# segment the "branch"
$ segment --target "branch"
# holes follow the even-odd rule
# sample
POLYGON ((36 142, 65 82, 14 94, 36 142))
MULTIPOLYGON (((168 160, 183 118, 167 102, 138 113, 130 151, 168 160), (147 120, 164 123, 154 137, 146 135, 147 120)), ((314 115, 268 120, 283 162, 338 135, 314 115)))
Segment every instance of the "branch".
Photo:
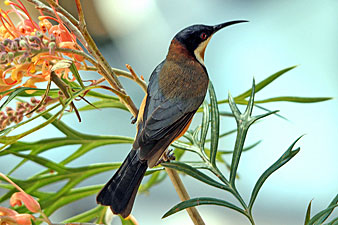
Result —
MULTIPOLYGON (((169 176, 175 188, 175 189, 179 196, 182 202, 190 199, 190 197, 185 188, 177 172, 173 169, 172 169, 165 167, 165 169, 169 176)), ((190 217, 195 225, 205 225, 204 221, 195 207, 191 207, 186 209, 190 217)))
POLYGON ((140 86, 141 86, 141 87, 146 94, 147 92, 147 87, 146 83, 142 78, 141 76, 141 78, 138 76, 137 75, 130 65, 128 64, 126 64, 127 69, 129 70, 131 75, 132 75, 132 79, 140 86))

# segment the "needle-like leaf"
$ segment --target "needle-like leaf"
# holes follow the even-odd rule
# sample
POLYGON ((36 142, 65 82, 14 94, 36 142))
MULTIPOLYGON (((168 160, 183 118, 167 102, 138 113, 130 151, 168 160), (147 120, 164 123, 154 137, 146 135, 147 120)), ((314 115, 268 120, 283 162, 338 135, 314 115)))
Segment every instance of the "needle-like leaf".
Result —
POLYGON ((210 152, 210 161, 213 166, 216 167, 216 158, 218 147, 219 134, 220 120, 216 94, 213 86, 211 82, 209 82, 209 87, 210 105, 211 103, 210 111, 211 117, 210 115, 211 127, 211 133, 210 152))
POLYGON ((232 209, 245 215, 246 215, 245 211, 231 203, 226 201, 214 198, 205 197, 201 197, 199 198, 195 198, 185 201, 182 202, 174 206, 168 211, 164 214, 162 218, 165 218, 171 215, 187 208, 193 207, 201 205, 214 205, 223 206, 232 209))
MULTIPOLYGON (((333 211, 334 208, 331 209, 333 210, 330 210, 326 213, 321 216, 314 224, 315 225, 319 225, 325 222, 328 217, 330 216, 333 211)), ((328 207, 328 208, 337 204, 338 202, 338 193, 335 197, 330 203, 328 207)))
POLYGON ((291 145, 279 159, 262 174, 256 183, 251 195, 248 207, 249 211, 251 212, 254 202, 257 196, 259 191, 263 184, 270 175, 285 164, 295 156, 300 150, 300 148, 293 150, 293 148, 297 142, 302 136, 295 141, 291 144, 291 145))
POLYGON ((208 176, 196 169, 191 166, 188 165, 181 162, 173 161, 174 162, 166 163, 162 163, 163 166, 166 167, 173 169, 175 169, 193 177, 205 183, 210 185, 221 189, 228 190, 228 187, 214 180, 208 176))
POLYGON ((208 103, 205 101, 204 100, 202 107, 203 105, 203 113, 201 126, 200 139, 200 147, 204 148, 204 146, 206 139, 207 133, 209 128, 210 120, 210 111, 208 103))

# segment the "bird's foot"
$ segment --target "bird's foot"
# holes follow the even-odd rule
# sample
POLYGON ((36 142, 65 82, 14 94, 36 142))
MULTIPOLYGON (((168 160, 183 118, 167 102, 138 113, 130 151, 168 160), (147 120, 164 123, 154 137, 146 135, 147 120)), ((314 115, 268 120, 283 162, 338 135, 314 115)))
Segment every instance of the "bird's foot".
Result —
POLYGON ((131 117, 132 121, 131 119, 131 124, 135 124, 137 122, 137 118, 139 117, 135 116, 137 117, 131 117))
POLYGON ((169 150, 166 150, 161 158, 157 163, 156 166, 162 163, 167 162, 171 162, 169 161, 174 160, 177 158, 174 155, 174 153, 172 149, 167 149, 169 150))

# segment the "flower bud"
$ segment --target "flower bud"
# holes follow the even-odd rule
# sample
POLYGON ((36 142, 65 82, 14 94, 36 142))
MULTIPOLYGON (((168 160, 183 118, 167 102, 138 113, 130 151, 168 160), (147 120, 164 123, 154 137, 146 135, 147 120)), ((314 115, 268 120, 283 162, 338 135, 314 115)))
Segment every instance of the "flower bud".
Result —
POLYGON ((12 62, 14 58, 14 53, 12 52, 8 52, 7 55, 8 62, 12 62))
POLYGON ((53 42, 55 42, 56 38, 54 34, 51 34, 50 36, 50 40, 53 42))
POLYGON ((13 194, 10 199, 10 204, 12 207, 17 205, 20 206, 21 206, 23 202, 24 204, 28 210, 34 213, 40 212, 41 210, 41 208, 38 202, 31 196, 24 192, 17 192, 13 194))
POLYGON ((50 42, 48 46, 49 50, 49 54, 54 55, 55 51, 56 44, 55 43, 55 42, 50 42))
POLYGON ((0 206, 0 216, 14 216, 18 214, 17 212, 11 209, 10 209, 3 207, 0 206))
POLYGON ((6 46, 12 43, 12 40, 6 38, 3 42, 4 45, 6 46))
POLYGON ((0 63, 3 63, 7 61, 7 59, 6 61, 7 56, 6 52, 0 52, 0 63))
POLYGON ((31 220, 35 220, 35 217, 33 215, 29 214, 20 214, 16 215, 13 217, 15 220, 17 224, 22 225, 29 225, 33 224, 31 222, 31 220))
POLYGON ((43 43, 46 47, 47 46, 49 42, 47 41, 49 40, 43 39, 43 43))
POLYGON ((29 47, 28 43, 24 40, 20 40, 19 42, 19 46, 23 48, 29 49, 29 47))

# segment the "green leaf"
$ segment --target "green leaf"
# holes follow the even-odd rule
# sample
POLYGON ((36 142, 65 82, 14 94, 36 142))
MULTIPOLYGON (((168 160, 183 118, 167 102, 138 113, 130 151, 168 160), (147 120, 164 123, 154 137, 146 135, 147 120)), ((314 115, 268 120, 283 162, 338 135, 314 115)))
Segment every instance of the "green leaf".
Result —
POLYGON ((72 73, 75 77, 78 82, 83 89, 85 88, 85 87, 78 71, 74 63, 75 62, 71 62, 71 64, 69 68, 72 73))
POLYGON ((311 218, 311 210, 312 200, 311 200, 308 206, 306 214, 305 221, 304 225, 307 225, 311 218))
POLYGON ((295 141, 291 144, 291 145, 281 157, 271 166, 262 174, 256 183, 251 195, 250 200, 248 207, 251 212, 255 200, 257 196, 259 191, 263 184, 270 175, 285 164, 295 156, 300 150, 300 148, 293 150, 293 148, 298 141, 302 136, 295 141))
POLYGON ((57 171, 58 173, 63 174, 68 172, 66 168, 63 166, 57 163, 52 162, 52 161, 42 157, 34 155, 27 155, 11 151, 10 153, 14 155, 22 158, 27 159, 36 163, 51 170, 57 171))
MULTIPOLYGON (((65 205, 69 204, 83 198, 96 194, 101 190, 102 186, 103 185, 97 185, 93 186, 90 186, 73 189, 66 193, 61 196, 55 200, 54 198, 50 199, 51 203, 45 211, 46 215, 50 215, 58 209, 65 205)), ((43 207, 47 203, 42 201, 41 206, 43 207)))
MULTIPOLYGON (((318 219, 316 223, 313 224, 318 225, 319 225, 323 223, 324 223, 325 220, 329 217, 333 210, 333 209, 330 211, 329 211, 321 217, 318 219)), ((332 206, 338 203, 338 193, 335 197, 330 203, 328 207, 332 206)))
POLYGON ((210 152, 210 161, 213 166, 216 167, 216 157, 218 148, 219 132, 219 122, 220 120, 216 94, 213 86, 211 82, 209 82, 209 92, 211 107, 210 106, 211 116, 210 118, 211 122, 211 133, 210 152))
POLYGON ((337 225, 338 223, 338 217, 335 218, 331 221, 329 223, 323 224, 326 225, 337 225))
POLYGON ((97 101, 90 104, 92 105, 87 105, 82 107, 77 110, 81 111, 85 111, 97 109, 106 108, 118 108, 123 110, 128 111, 128 110, 125 105, 120 102, 119 100, 115 101, 109 100, 99 100, 101 101, 97 101))
POLYGON ((161 165, 165 167, 177 170, 183 172, 188 175, 193 177, 205 183, 218 188, 226 190, 228 190, 230 189, 226 186, 216 181, 193 167, 188 165, 181 162, 175 161, 173 161, 169 163, 162 163, 161 165))
POLYGON ((220 112, 219 113, 220 116, 230 117, 234 117, 233 113, 224 111, 222 111, 220 112))
POLYGON ((190 152, 198 153, 199 155, 199 151, 198 147, 195 147, 197 146, 187 144, 181 141, 176 141, 174 142, 170 145, 176 148, 182 149, 188 151, 192 151, 190 152))
POLYGON ((90 91, 86 94, 86 96, 93 97, 101 99, 114 100, 119 101, 119 98, 115 97, 115 96, 103 94, 98 92, 96 92, 92 90, 90 91))
MULTIPOLYGON (((252 149, 261 143, 261 141, 259 141, 255 142, 256 143, 250 145, 243 148, 243 152, 248 151, 252 149)), ((222 150, 218 150, 217 155, 232 154, 233 152, 233 150, 228 151, 222 150)))
POLYGON ((255 80, 253 79, 252 89, 251 87, 252 92, 247 106, 245 112, 242 114, 235 103, 229 91, 229 105, 233 114, 235 117, 237 125, 237 134, 236 139, 231 165, 230 176, 229 180, 233 187, 235 187, 235 180, 237 175, 237 171, 243 148, 247 133, 250 126, 253 122, 253 120, 251 116, 253 108, 254 103, 255 89, 255 80))
POLYGON ((232 209, 245 215, 247 214, 240 208, 229 202, 222 200, 214 198, 204 197, 198 197, 200 198, 195 198, 185 201, 182 202, 174 206, 161 217, 164 218, 165 218, 180 211, 188 208, 197 206, 202 205, 216 205, 226 207, 232 209))
MULTIPOLYGON (((230 135, 234 133, 236 133, 237 129, 233 129, 233 130, 223 133, 219 135, 219 138, 222 138, 226 136, 230 135)), ((212 139, 207 139, 206 142, 210 142, 211 140, 212 139)))
MULTIPOLYGON (((282 101, 298 103, 315 103, 330 100, 333 98, 329 97, 306 97, 288 96, 278 96, 280 97, 275 97, 262 100, 257 100, 256 99, 255 104, 266 103, 282 101)), ((247 101, 243 100, 239 101, 243 104, 246 104, 247 101)))
POLYGON ((105 207, 100 205, 83 213, 77 215, 73 217, 67 219, 61 222, 64 223, 72 223, 76 222, 79 223, 83 223, 88 222, 98 217, 98 216, 105 208, 105 207))
POLYGON ((27 90, 32 90, 32 88, 25 87, 22 87, 14 89, 14 91, 10 93, 8 97, 5 101, 0 107, 0 111, 2 111, 5 106, 17 96, 22 92, 23 92, 27 90))
POLYGON ((210 122, 209 124, 210 118, 209 109, 209 105, 208 104, 205 100, 203 103, 203 113, 201 126, 200 139, 200 147, 203 148, 205 143, 208 130, 210 122))
POLYGON ((150 188, 157 184, 158 184, 162 181, 167 177, 167 173, 166 173, 162 171, 156 171, 158 172, 154 172, 147 181, 148 182, 143 182, 140 187, 139 192, 148 192, 150 188))
POLYGON ((335 208, 338 206, 338 204, 335 204, 321 211, 311 218, 311 220, 305 225, 314 225, 315 223, 320 221, 323 217, 324 216, 328 214, 328 213, 330 214, 333 210, 335 208))
MULTIPOLYGON (((256 88, 256 93, 257 93, 275 80, 287 72, 295 68, 297 66, 293 66, 279 71, 271 75, 262 81, 257 84, 255 90, 256 88)), ((242 99, 249 97, 252 92, 252 89, 250 89, 241 94, 236 97, 235 98, 237 104, 237 100, 242 99)), ((226 103, 229 101, 227 100, 222 100, 217 103, 220 104, 226 103)))
MULTIPOLYGON (((54 120, 51 124, 61 132, 67 136, 70 137, 81 137, 81 133, 71 128, 63 122, 60 120, 54 120)), ((47 120, 49 120, 53 115, 49 113, 47 113, 43 115, 43 119, 44 118, 47 120)))
MULTIPOLYGON (((46 91, 46 89, 32 88, 24 87, 20 87, 18 88, 12 89, 2 92, 0 92, 0 95, 3 95, 8 93, 12 94, 14 92, 18 91, 17 97, 25 97, 38 96, 42 96, 46 91), (28 90, 34 90, 34 92, 29 94, 25 91, 28 90)), ((58 89, 51 89, 48 95, 48 96, 55 97, 59 96, 58 91, 60 90, 58 89)))

